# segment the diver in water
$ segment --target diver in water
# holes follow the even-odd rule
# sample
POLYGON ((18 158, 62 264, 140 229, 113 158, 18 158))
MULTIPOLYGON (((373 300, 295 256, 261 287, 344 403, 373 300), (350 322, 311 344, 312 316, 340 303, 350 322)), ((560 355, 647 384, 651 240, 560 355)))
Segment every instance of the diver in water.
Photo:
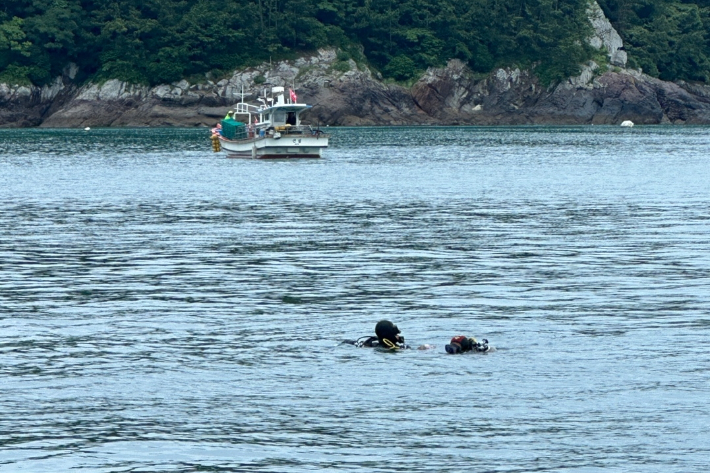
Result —
POLYGON ((475 338, 471 338, 461 335, 460 336, 456 336, 451 339, 450 343, 445 346, 446 353, 455 354, 469 352, 488 352, 490 349, 487 339, 483 339, 479 343, 475 338))
POLYGON ((405 344, 404 337, 400 335, 400 331, 396 325, 387 320, 381 320, 376 325, 375 330, 376 336, 365 336, 355 340, 345 340, 343 343, 351 344, 357 347, 377 347, 394 350, 397 349, 406 349, 411 347, 405 344))

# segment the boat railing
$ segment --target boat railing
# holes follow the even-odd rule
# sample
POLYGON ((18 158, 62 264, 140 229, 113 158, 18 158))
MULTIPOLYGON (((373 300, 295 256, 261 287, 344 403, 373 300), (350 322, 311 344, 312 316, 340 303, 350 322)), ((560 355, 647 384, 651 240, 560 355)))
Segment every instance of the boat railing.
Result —
POLYGON ((258 114, 263 108, 263 106, 257 106, 249 104, 242 102, 236 104, 236 114, 258 114))
POLYGON ((315 128, 310 125, 288 126, 283 125, 274 127, 267 123, 265 124, 252 124, 246 125, 246 131, 244 135, 237 138, 230 139, 222 138, 233 142, 241 142, 250 141, 255 139, 272 137, 278 133, 278 136, 287 136, 291 135, 306 136, 327 137, 330 135, 319 128, 315 128))

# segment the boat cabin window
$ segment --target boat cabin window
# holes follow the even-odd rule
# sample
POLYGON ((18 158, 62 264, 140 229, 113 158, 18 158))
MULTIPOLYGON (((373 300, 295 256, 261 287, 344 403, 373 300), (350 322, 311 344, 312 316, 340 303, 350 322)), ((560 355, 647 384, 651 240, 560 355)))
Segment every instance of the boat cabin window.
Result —
POLYGON ((294 112, 288 112, 287 116, 286 123, 291 125, 294 126, 297 124, 296 115, 296 113, 294 112))
POLYGON ((274 115, 273 122, 276 125, 284 124, 286 119, 286 115, 285 112, 281 111, 275 111, 273 115, 274 115))

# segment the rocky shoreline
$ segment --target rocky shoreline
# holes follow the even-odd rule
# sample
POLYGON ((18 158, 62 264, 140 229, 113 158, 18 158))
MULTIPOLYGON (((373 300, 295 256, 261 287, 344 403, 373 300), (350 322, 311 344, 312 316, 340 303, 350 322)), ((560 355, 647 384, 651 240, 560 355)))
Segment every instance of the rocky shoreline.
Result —
POLYGON ((71 66, 51 86, 35 87, 0 85, 0 127, 113 127, 212 126, 234 104, 239 102, 242 89, 251 101, 267 87, 296 84, 300 101, 314 106, 304 117, 308 122, 339 126, 374 125, 427 125, 618 124, 625 119, 640 124, 710 124, 710 87, 696 84, 664 82, 636 71, 616 68, 600 74, 594 63, 585 67, 581 75, 550 88, 542 87, 531 71, 515 69, 498 69, 486 77, 478 78, 460 61, 451 60, 445 68, 428 70, 411 88, 385 83, 369 70, 351 61, 338 61, 335 50, 322 50, 312 56, 236 72, 231 78, 214 83, 190 84, 186 81, 151 88, 131 85, 117 80, 79 86, 72 81, 76 72, 71 66))
POLYGON ((0 84, 0 127, 123 127, 212 126, 245 94, 245 101, 254 101, 266 88, 274 86, 295 87, 300 101, 312 105, 312 109, 302 115, 305 123, 338 126, 377 125, 553 125, 618 124, 628 119, 638 124, 710 124, 710 86, 677 82, 666 82, 625 67, 627 59, 622 41, 596 2, 592 2, 587 13, 596 34, 588 40, 592 46, 606 52, 608 65, 602 67, 591 61, 582 67, 581 75, 545 88, 530 70, 498 69, 484 77, 477 76, 460 61, 451 59, 445 68, 431 68, 411 87, 385 82, 380 75, 351 59, 343 60, 334 49, 323 49, 312 55, 234 72, 233 76, 217 81, 207 80, 194 84, 184 81, 152 87, 132 85, 118 80, 80 85, 75 82, 77 67, 70 64, 50 86, 38 87, 0 84))

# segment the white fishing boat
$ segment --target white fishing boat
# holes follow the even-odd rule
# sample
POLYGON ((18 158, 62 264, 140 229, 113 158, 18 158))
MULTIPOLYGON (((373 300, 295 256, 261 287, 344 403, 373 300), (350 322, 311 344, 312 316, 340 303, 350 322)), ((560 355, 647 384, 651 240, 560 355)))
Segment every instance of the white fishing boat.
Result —
POLYGON ((212 142, 215 151, 225 151, 231 157, 266 158, 316 158, 321 157, 322 150, 328 147, 329 135, 321 131, 319 127, 301 124, 300 114, 312 106, 297 102, 297 96, 293 90, 289 90, 289 98, 285 98, 284 87, 272 87, 270 96, 265 93, 263 97, 258 98, 259 106, 245 103, 243 93, 241 102, 236 105, 233 117, 244 116, 243 122, 233 118, 224 118, 218 127, 213 129, 212 142))

